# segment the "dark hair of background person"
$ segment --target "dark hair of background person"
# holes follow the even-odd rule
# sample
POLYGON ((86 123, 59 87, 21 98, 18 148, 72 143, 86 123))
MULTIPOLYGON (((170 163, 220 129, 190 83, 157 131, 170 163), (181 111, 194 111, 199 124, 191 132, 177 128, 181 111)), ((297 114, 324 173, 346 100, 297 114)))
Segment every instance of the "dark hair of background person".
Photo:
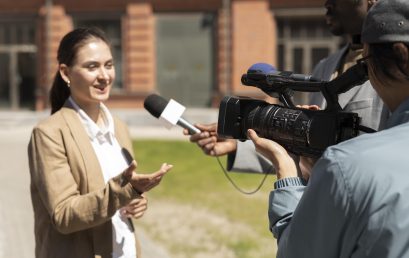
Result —
MULTIPOLYGON (((77 52, 79 48, 85 45, 89 39, 94 38, 102 40, 110 46, 109 40, 108 40, 103 31, 98 28, 94 27, 88 27, 84 28, 78 28, 73 30, 64 36, 61 41, 58 49, 57 56, 57 60, 59 65, 64 64, 70 67, 74 61, 77 52)), ((63 105, 70 95, 70 90, 66 83, 61 76, 59 70, 56 73, 50 92, 51 114, 53 114, 63 107, 63 105)))
POLYGON ((402 54, 397 51, 395 47, 398 44, 405 44, 409 49, 409 44, 405 43, 376 43, 374 44, 370 44, 369 49, 369 56, 373 63, 375 72, 382 71, 382 73, 392 79, 398 79, 396 73, 391 72, 396 68, 398 68, 402 75, 406 77, 407 80, 409 80, 409 75, 406 70, 403 66, 404 62, 402 54))

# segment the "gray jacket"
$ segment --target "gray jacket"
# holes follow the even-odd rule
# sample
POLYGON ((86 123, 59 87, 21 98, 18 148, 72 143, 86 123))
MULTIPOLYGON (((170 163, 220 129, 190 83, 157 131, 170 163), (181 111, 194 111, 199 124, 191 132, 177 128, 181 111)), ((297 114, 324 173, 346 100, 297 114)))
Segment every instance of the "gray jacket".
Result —
POLYGON ((409 164, 406 160, 409 147, 409 98, 396 109, 388 120, 387 129, 373 134, 365 134, 328 148, 314 166, 307 188, 292 178, 281 179, 277 183, 277 189, 271 192, 269 204, 269 217, 271 229, 278 241, 278 252, 277 257, 294 258, 310 257, 319 258, 337 257, 341 258, 358 257, 385 258, 409 257, 409 221, 407 217, 409 206, 409 164))

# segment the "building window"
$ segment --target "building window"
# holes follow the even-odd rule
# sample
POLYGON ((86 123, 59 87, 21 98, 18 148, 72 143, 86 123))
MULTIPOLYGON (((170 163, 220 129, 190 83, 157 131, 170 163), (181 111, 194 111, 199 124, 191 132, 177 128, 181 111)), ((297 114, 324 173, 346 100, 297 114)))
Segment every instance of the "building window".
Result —
POLYGON ((208 13, 164 13, 156 15, 156 51, 157 87, 161 95, 167 98, 171 98, 176 99, 187 106, 194 107, 210 107, 213 91, 214 79, 214 38, 213 40, 215 22, 215 18, 214 14, 208 13))
POLYGON ((278 47, 279 59, 278 65, 281 70, 290 70, 295 72, 308 74, 312 72, 313 68, 318 62, 318 61, 339 49, 342 40, 331 35, 325 22, 322 18, 294 19, 279 18, 277 21, 278 29, 278 47))
POLYGON ((37 49, 35 45, 35 18, 17 18, 15 19, 0 19, 0 68, 1 72, 0 81, 0 109, 34 109, 36 81, 36 55, 37 49))
POLYGON ((97 27, 104 31, 109 40, 111 44, 111 48, 114 60, 115 69, 116 73, 116 78, 115 82, 113 86, 113 90, 118 90, 123 88, 123 82, 122 47, 122 41, 121 22, 119 17, 116 19, 96 19, 83 17, 83 16, 77 18, 74 14, 73 18, 75 27, 97 27))
POLYGON ((0 45, 20 45, 35 44, 35 29, 34 25, 32 21, 0 21, 0 45))
MULTIPOLYGON (((332 36, 324 20, 320 17, 301 18, 279 17, 277 21, 278 30, 277 34, 278 48, 278 68, 282 71, 292 71, 296 73, 311 74, 315 65, 322 59, 338 50, 343 41, 342 38, 332 36)), ((302 102, 306 103, 306 98, 305 94, 297 93, 295 95, 295 102, 302 102)))

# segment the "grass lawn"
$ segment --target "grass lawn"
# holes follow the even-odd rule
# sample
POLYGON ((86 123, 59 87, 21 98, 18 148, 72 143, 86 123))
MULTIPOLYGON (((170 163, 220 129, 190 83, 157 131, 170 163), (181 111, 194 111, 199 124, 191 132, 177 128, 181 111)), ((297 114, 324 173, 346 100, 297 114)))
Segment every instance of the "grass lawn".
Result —
MULTIPOLYGON (((134 151, 140 173, 157 171, 163 161, 175 166, 164 178, 161 185, 149 192, 149 208, 145 217, 138 222, 151 237, 166 248, 172 257, 186 257, 193 258, 197 257, 228 258, 254 258, 275 257, 276 247, 276 242, 269 231, 267 214, 268 196, 276 177, 269 175, 261 189, 257 193, 250 195, 245 195, 236 190, 226 177, 215 158, 204 155, 196 145, 187 141, 149 140, 134 140, 134 151)), ((265 175, 229 172, 228 174, 239 187, 246 191, 250 191, 256 188, 261 182, 265 175)), ((225 158, 221 158, 221 162, 225 166, 225 158)))

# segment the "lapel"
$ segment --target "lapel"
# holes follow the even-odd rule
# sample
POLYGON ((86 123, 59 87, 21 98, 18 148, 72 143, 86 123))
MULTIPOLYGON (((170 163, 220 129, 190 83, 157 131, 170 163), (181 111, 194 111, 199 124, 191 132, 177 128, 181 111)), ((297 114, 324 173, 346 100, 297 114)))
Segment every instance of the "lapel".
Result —
MULTIPOLYGON (((358 92, 360 87, 362 87, 368 83, 369 82, 367 82, 362 85, 358 86, 356 86, 352 88, 346 92, 339 95, 338 96, 338 102, 341 108, 344 109, 345 107, 352 99, 357 93, 358 92)), ((337 70, 341 62, 349 49, 349 44, 342 48, 338 55, 335 56, 335 62, 329 65, 331 68, 331 74, 337 70)))
POLYGON ((94 191, 101 188, 105 185, 101 168, 98 160, 89 138, 74 108, 67 101, 61 110, 61 113, 67 125, 76 144, 83 159, 82 161, 85 168, 84 174, 86 175, 88 188, 88 192, 94 191))
POLYGON ((324 69, 321 80, 322 79, 327 81, 331 80, 331 78, 333 74, 338 68, 343 58, 348 50, 349 46, 350 45, 347 45, 343 47, 343 48, 336 52, 332 55, 328 57, 328 60, 325 65, 323 69, 324 69))
POLYGON ((115 129, 115 136, 118 142, 121 147, 127 149, 127 150, 132 156, 133 158, 133 152, 132 143, 130 140, 130 138, 126 127, 114 116, 113 117, 115 129))
MULTIPOLYGON (((338 68, 343 57, 348 49, 348 44, 342 48, 334 53, 330 55, 322 61, 318 63, 313 72, 313 76, 320 79, 324 81, 330 81, 333 74, 338 68)), ((309 104, 314 104, 319 106, 322 108, 326 106, 326 101, 324 97, 321 92, 311 92, 310 95, 309 104)))

